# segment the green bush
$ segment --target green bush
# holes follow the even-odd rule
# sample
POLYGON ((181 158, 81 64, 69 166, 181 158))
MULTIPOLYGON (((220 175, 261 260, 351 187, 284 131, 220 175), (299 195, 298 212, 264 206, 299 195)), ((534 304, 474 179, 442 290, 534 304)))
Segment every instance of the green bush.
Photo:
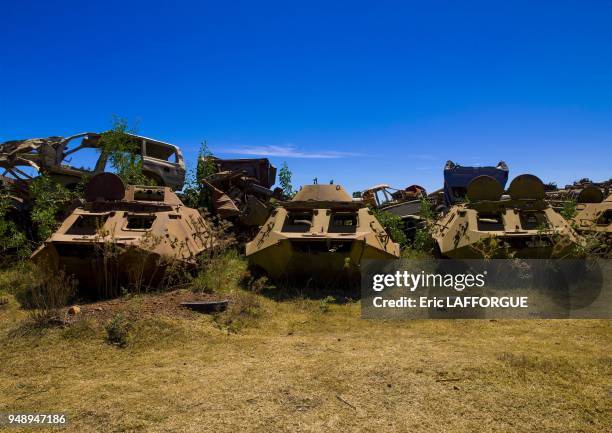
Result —
POLYGON ((563 206, 560 212, 561 215, 567 220, 571 220, 576 214, 576 201, 572 199, 563 202, 563 206))
POLYGON ((373 214, 389 235, 393 241, 397 243, 403 248, 407 243, 407 239, 406 235, 404 231, 404 223, 400 217, 394 214, 384 211, 373 209, 373 214))
POLYGON ((336 302, 336 298, 332 296, 327 296, 319 301, 319 310, 323 313, 328 313, 330 310, 330 305, 336 302))
POLYGON ((201 269, 197 276, 190 282, 193 292, 216 293, 228 292, 239 288, 241 282, 247 274, 247 262, 235 249, 231 249, 219 255, 203 259, 201 263, 201 269))
POLYGON ((186 206, 198 209, 204 209, 208 211, 212 211, 212 197, 211 192, 207 186, 201 181, 205 178, 215 173, 215 166, 213 156, 209 149, 206 141, 203 141, 199 150, 195 169, 188 170, 186 177, 185 186, 182 199, 186 206))
POLYGON ((13 205, 10 195, 5 191, 0 189, 0 266, 5 266, 16 258, 18 260, 27 258, 31 252, 25 233, 21 231, 15 222, 10 217, 10 212, 13 205))
POLYGON ((131 340, 131 336, 130 332, 132 327, 132 324, 124 318, 123 314, 116 314, 113 318, 105 327, 106 333, 106 339, 108 343, 114 345, 118 347, 125 347, 129 344, 131 340))
POLYGON ((215 323, 221 328, 225 329, 230 332, 237 332, 246 327, 254 325, 261 316, 263 312, 262 306, 258 296, 249 292, 238 290, 231 297, 227 310, 214 316, 215 323))
POLYGON ((101 146, 100 152, 107 155, 109 161, 116 174, 122 178, 126 184, 137 185, 151 185, 155 184, 154 180, 148 178, 142 173, 143 163, 139 140, 135 140, 127 134, 135 134, 138 130, 134 127, 129 127, 127 119, 114 115, 112 122, 112 129, 103 133, 100 140, 101 146))
POLYGON ((49 238, 55 231, 59 225, 58 218, 60 211, 64 208, 75 198, 75 194, 64 187, 52 179, 48 176, 43 174, 33 180, 29 187, 32 203, 31 219, 36 228, 36 241, 43 241, 49 238))
POLYGON ((435 214, 430 202, 426 198, 422 198, 419 214, 423 221, 422 226, 417 228, 415 234, 412 244, 413 249, 421 252, 430 253, 434 250, 435 242, 431 234, 433 225, 435 221, 435 214))
POLYGON ((283 191, 283 195, 288 198, 293 197, 296 193, 292 185, 292 172, 285 161, 279 172, 279 184, 283 191))

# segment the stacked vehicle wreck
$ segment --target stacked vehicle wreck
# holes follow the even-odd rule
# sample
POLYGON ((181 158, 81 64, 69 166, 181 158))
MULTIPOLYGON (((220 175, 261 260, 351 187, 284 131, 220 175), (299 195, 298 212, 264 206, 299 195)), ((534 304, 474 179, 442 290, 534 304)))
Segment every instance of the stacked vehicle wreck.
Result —
POLYGON ((470 182, 466 190, 467 202, 456 205, 434 225, 433 236, 442 255, 455 258, 508 257, 536 258, 563 257, 571 253, 578 241, 575 233, 568 222, 545 202, 544 184, 536 176, 525 174, 517 177, 512 181, 508 190, 509 197, 502 198, 504 191, 502 186, 495 178, 486 175, 478 176, 470 182))
POLYGON ((444 167, 444 184, 443 189, 444 205, 447 208, 457 203, 465 201, 469 184, 476 178, 480 176, 488 176, 494 178, 504 189, 507 182, 509 173, 508 167, 504 161, 500 161, 496 166, 486 166, 482 167, 464 166, 457 164, 449 160, 444 167))
POLYGON ((75 276, 82 288, 95 290, 98 294, 113 295, 112 288, 136 286, 145 288, 158 286, 167 276, 168 268, 179 263, 186 267, 195 266, 199 255, 206 250, 213 247, 215 242, 210 227, 197 210, 185 207, 176 194, 169 187, 160 187, 125 185, 117 175, 109 173, 101 173, 92 178, 85 191, 86 202, 71 213, 51 237, 31 256, 34 261, 52 269, 64 269, 67 274, 75 276))
POLYGON ((352 200, 348 193, 339 185, 307 185, 302 188, 291 201, 285 202, 274 210, 255 238, 246 245, 246 254, 252 264, 263 269, 274 278, 285 276, 316 278, 333 278, 343 274, 350 277, 358 275, 360 262, 364 259, 389 259, 398 258, 400 253, 399 245, 393 242, 369 209, 361 202, 352 200))

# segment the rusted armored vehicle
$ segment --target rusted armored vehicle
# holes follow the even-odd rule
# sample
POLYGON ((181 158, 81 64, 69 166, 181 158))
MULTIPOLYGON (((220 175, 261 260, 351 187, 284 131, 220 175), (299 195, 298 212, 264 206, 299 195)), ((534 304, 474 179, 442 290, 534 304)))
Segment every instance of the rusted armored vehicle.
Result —
POLYGON ((117 175, 109 173, 94 175, 85 190, 86 203, 74 210, 65 220, 58 229, 31 257, 35 262, 53 269, 64 269, 67 275, 73 275, 78 281, 81 288, 94 290, 103 295, 112 296, 119 287, 130 287, 145 288, 157 286, 168 277, 167 271, 179 265, 188 268, 195 265, 198 256, 216 244, 209 226, 196 209, 186 208, 170 187, 160 187, 125 185, 117 175))
POLYGON ((501 161, 495 167, 491 166, 478 167, 466 166, 462 166, 449 160, 444 167, 444 205, 448 208, 454 204, 464 201, 466 196, 468 186, 473 179, 484 175, 494 178, 504 189, 508 179, 509 169, 505 162, 501 161))
POLYGON ((440 219, 435 223, 432 234, 441 255, 456 258, 504 257, 535 258, 563 257, 569 255, 579 240, 569 224, 545 202, 544 184, 535 176, 526 174, 516 177, 511 183, 508 190, 509 197, 502 200, 503 187, 495 178, 488 176, 479 176, 471 181, 466 190, 467 201, 454 206, 440 219))
POLYGON ((212 203, 214 212, 222 218, 236 221, 245 226, 261 226, 269 216, 270 210, 270 201, 272 197, 281 198, 280 188, 271 190, 276 178, 276 169, 266 158, 256 159, 221 159, 209 157, 203 160, 205 164, 210 163, 214 166, 215 172, 200 181, 212 191, 212 203))
POLYGON ((246 254, 253 266, 261 268, 274 278, 285 276, 319 279, 331 279, 342 276, 354 277, 359 275, 359 266, 362 259, 379 259, 398 258, 400 253, 399 245, 393 242, 369 209, 362 202, 354 201, 340 185, 307 185, 302 188, 291 201, 284 202, 274 210, 255 238, 246 245, 246 254))
POLYGON ((577 197, 576 202, 576 213, 572 220, 575 228, 579 233, 593 238, 593 253, 609 258, 612 257, 612 194, 604 199, 601 188, 593 186, 584 188, 577 197))
MULTIPOLYGON (((0 175, 27 182, 42 172, 49 175, 59 183, 69 188, 75 187, 86 176, 104 172, 107 168, 109 155, 102 151, 104 133, 87 132, 65 137, 57 136, 9 141, 0 144, 0 175)), ((126 141, 142 159, 142 171, 145 176, 153 180, 157 185, 179 190, 183 188, 185 177, 185 166, 183 156, 179 148, 171 144, 134 134, 122 133, 121 139, 126 141)))
POLYGON ((564 206, 567 201, 572 201, 576 203, 599 203, 612 192, 611 185, 611 181, 599 182, 594 182, 587 178, 583 178, 561 189, 557 188, 552 188, 546 191, 546 199, 551 206, 556 210, 560 211, 564 206))
POLYGON ((386 184, 380 184, 367 189, 361 192, 360 196, 363 203, 375 209, 391 213, 400 217, 404 224, 404 231, 409 238, 412 238, 416 229, 422 225, 422 217, 420 216, 421 206, 421 200, 427 196, 424 188, 418 185, 412 185, 402 190, 393 188, 386 184))

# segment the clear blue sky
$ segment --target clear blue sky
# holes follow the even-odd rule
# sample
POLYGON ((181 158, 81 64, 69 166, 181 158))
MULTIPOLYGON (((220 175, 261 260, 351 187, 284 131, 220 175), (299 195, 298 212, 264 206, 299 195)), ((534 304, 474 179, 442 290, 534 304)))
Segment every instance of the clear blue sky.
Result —
POLYGON ((418 182, 430 190, 441 187, 443 164, 448 158, 465 165, 489 165, 505 159, 510 168, 511 178, 526 171, 562 185, 585 175, 599 181, 612 175, 612 1, 567 1, 329 2, 124 2, 33 2, 27 1, 4 1, 0 7, 0 141, 37 136, 60 135, 108 128, 113 113, 137 122, 139 133, 180 145, 192 164, 200 142, 206 139, 214 153, 222 157, 244 157, 265 153, 279 167, 285 159, 294 173, 294 185, 333 180, 354 191, 381 182, 402 187, 418 182))

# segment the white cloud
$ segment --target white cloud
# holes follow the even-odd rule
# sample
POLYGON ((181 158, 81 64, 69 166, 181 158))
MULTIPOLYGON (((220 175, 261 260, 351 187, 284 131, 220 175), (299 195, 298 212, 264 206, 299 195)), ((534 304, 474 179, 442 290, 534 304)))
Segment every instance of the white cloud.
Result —
POLYGON ((276 146, 272 145, 264 146, 240 146, 232 148, 218 149, 219 154, 220 153, 246 155, 265 156, 295 158, 312 158, 325 159, 349 157, 362 156, 360 153, 332 151, 315 151, 311 152, 298 150, 294 145, 289 144, 284 146, 276 146))

